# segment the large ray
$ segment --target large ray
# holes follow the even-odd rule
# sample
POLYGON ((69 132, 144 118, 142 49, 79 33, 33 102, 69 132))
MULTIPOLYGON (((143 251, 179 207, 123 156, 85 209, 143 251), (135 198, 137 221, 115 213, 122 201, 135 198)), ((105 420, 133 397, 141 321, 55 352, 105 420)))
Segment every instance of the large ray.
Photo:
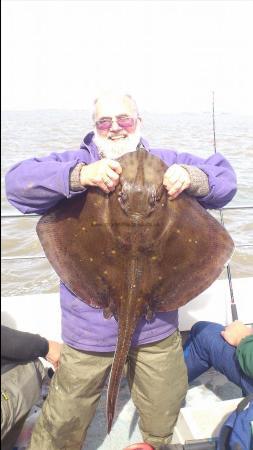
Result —
POLYGON ((49 261, 63 282, 79 299, 96 308, 103 308, 105 317, 110 318, 113 314, 118 322, 118 339, 109 382, 107 404, 108 433, 111 429, 120 380, 134 331, 141 316, 145 315, 148 321, 157 312, 174 310, 188 302, 210 286, 219 275, 232 254, 233 242, 226 230, 193 198, 183 192, 177 199, 170 201, 162 182, 167 166, 158 158, 152 155, 144 149, 139 148, 134 152, 126 154, 118 159, 123 169, 119 184, 114 192, 107 195, 97 188, 90 188, 83 194, 64 200, 41 218, 37 226, 37 233, 49 261))

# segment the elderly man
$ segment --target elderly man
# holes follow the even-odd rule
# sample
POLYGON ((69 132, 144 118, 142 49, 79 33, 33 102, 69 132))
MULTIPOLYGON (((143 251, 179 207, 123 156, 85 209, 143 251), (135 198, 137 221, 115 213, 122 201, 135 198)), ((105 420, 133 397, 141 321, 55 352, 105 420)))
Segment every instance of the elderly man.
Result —
MULTIPOLYGON (((113 191, 119 182, 122 169, 117 158, 127 152, 135 151, 139 141, 144 148, 164 161, 168 166, 164 179, 164 185, 168 192, 169 197, 172 201, 184 190, 196 197, 201 205, 206 208, 220 208, 232 199, 236 191, 236 177, 229 163, 219 154, 214 155, 205 160, 187 153, 178 154, 175 150, 151 149, 146 141, 140 135, 141 122, 135 101, 128 95, 117 96, 104 94, 95 101, 93 114, 94 130, 85 137, 79 149, 58 154, 52 153, 47 157, 32 159, 19 163, 9 171, 6 178, 8 199, 11 203, 24 213, 44 213, 62 199, 82 194, 90 186, 96 186, 108 194, 113 191)), ((81 301, 61 283, 62 335, 65 345, 62 352, 60 366, 52 383, 50 393, 44 405, 43 411, 32 437, 29 450, 80 449, 93 416, 112 363, 117 337, 117 323, 114 318, 104 319, 102 310, 92 308, 81 301)), ((144 441, 156 448, 170 441, 179 410, 187 389, 187 378, 178 326, 178 314, 176 310, 168 313, 157 313, 153 322, 147 322, 143 316, 134 334, 127 361, 127 375, 132 397, 140 415, 140 428, 144 441)))

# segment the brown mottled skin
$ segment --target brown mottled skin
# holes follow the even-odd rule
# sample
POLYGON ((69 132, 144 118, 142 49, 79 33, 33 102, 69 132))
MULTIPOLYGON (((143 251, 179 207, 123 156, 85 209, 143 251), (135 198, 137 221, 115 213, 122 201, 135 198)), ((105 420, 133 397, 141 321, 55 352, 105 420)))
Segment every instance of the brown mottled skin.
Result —
POLYGON ((105 194, 98 188, 89 188, 86 193, 61 202, 51 211, 43 216, 38 223, 37 232, 49 261, 63 282, 82 300, 93 307, 103 308, 105 317, 115 316, 119 325, 118 339, 109 382, 107 404, 108 433, 111 429, 121 376, 136 325, 143 313, 149 321, 155 311, 165 311, 174 310, 188 302, 202 292, 218 277, 233 251, 233 241, 223 227, 193 198, 183 192, 175 201, 169 201, 167 193, 162 184, 164 174, 167 167, 161 160, 142 149, 138 149, 119 158, 122 169, 120 183, 112 194, 105 194))

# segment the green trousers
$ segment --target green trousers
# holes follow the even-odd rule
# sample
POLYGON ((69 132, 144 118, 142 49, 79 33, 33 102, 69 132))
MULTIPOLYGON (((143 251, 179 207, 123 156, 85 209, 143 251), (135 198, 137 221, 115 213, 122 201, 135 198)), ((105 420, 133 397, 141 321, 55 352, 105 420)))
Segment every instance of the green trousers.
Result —
MULTIPOLYGON (((47 398, 43 406, 41 415, 33 431, 29 450, 80 450, 83 446, 87 430, 94 414, 113 361, 113 353, 81 352, 65 345, 62 351, 60 365, 53 378, 47 398)), ((132 398, 140 416, 140 421, 139 425, 144 441, 156 447, 170 442, 179 411, 187 389, 187 375, 183 356, 180 333, 177 331, 162 341, 130 349, 126 364, 127 376, 132 398)))

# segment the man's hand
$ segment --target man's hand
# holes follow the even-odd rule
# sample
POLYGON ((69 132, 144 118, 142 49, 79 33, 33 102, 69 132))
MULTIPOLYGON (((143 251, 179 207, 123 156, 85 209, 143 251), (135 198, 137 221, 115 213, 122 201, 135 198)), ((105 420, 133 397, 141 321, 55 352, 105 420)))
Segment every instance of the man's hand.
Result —
POLYGON ((240 343, 243 338, 252 334, 253 334, 253 329, 245 325, 241 322, 237 320, 227 326, 224 331, 221 331, 221 334, 226 341, 231 345, 237 347, 240 343))
POLYGON ((62 344, 59 343, 54 341, 48 341, 49 346, 49 350, 46 356, 45 355, 45 359, 53 365, 55 369, 57 369, 59 365, 60 355, 62 347, 62 344))
POLYGON ((80 182, 82 186, 96 186, 103 190, 106 194, 113 191, 119 182, 119 177, 122 172, 122 169, 118 161, 113 160, 105 158, 101 160, 82 167, 80 175, 80 182))
POLYGON ((184 168, 177 164, 174 164, 168 168, 164 175, 163 184, 167 190, 168 191, 169 199, 172 200, 176 198, 179 194, 190 186, 190 177, 188 173, 184 168))

